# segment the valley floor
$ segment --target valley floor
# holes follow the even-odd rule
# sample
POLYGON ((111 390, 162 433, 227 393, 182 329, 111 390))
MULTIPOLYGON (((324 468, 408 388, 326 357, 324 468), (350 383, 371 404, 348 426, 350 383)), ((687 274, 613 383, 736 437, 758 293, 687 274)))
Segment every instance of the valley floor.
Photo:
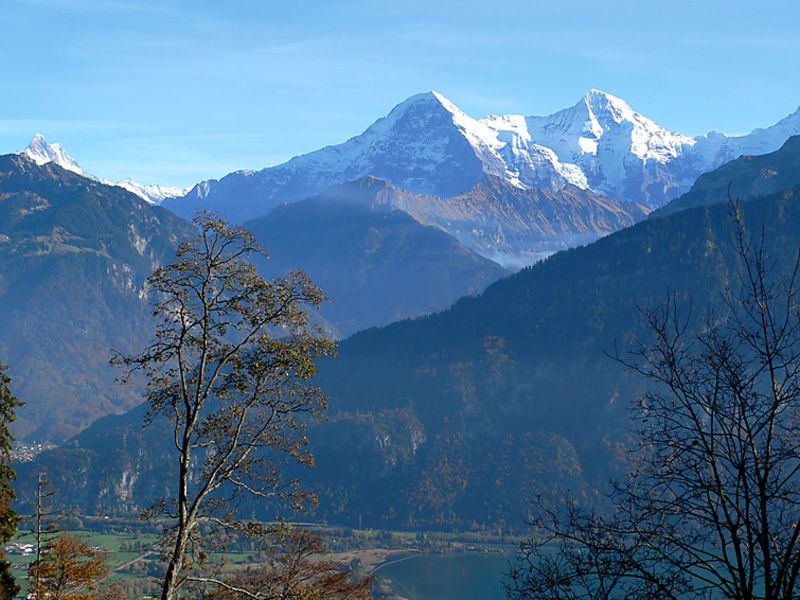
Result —
MULTIPOLYGON (((319 526, 333 554, 327 557, 349 565, 360 575, 374 574, 379 597, 397 600, 490 600, 503 598, 502 580, 520 539, 473 532, 394 531, 327 526, 319 526)), ((119 585, 128 598, 143 598, 156 593, 156 588, 151 578, 160 571, 155 547, 158 537, 155 525, 132 519, 117 519, 106 517, 73 517, 69 519, 73 524, 80 522, 82 526, 68 532, 87 538, 91 547, 105 551, 110 573, 102 582, 119 585)), ((33 549, 34 537, 25 523, 15 538, 6 548, 15 578, 24 586, 27 566, 34 558, 33 549)), ((263 554, 254 545, 246 546, 241 545, 211 558, 231 569, 244 568, 263 560, 263 554)))

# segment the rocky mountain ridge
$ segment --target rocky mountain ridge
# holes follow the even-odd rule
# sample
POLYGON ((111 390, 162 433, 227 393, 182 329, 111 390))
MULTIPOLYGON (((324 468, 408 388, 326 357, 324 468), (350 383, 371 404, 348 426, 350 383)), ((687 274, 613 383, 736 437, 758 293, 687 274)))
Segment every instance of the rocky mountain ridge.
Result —
POLYGON ((495 176, 518 188, 559 191, 570 185, 655 209, 687 190, 698 176, 742 154, 758 154, 776 150, 791 135, 800 134, 800 110, 771 127, 736 137, 714 133, 695 138, 668 131, 629 107, 621 98, 593 89, 573 106, 548 116, 498 115, 475 120, 438 92, 421 93, 403 101, 359 135, 339 144, 296 157, 285 163, 265 169, 233 172, 219 180, 208 180, 196 185, 184 197, 167 200, 167 206, 185 215, 199 208, 212 208, 238 221, 267 213, 277 205, 308 197, 336 184, 373 175, 415 194, 449 197, 465 193, 486 176, 495 176))
POLYGON ((37 133, 27 147, 18 153, 26 156, 38 164, 42 165, 52 162, 65 169, 108 185, 115 185, 123 188, 135 194, 144 200, 152 204, 160 204, 165 198, 179 196, 184 194, 189 190, 171 186, 164 186, 156 184, 144 185, 132 179, 127 178, 115 183, 106 179, 101 179, 84 171, 76 159, 68 154, 60 143, 49 143, 42 134, 37 133))
POLYGON ((405 213, 421 224, 434 227, 448 234, 478 254, 510 269, 515 270, 543 259, 557 251, 591 242, 602 236, 631 225, 647 216, 650 210, 638 204, 625 202, 569 184, 558 192, 540 188, 526 189, 518 187, 499 177, 487 175, 466 192, 449 198, 411 193, 372 175, 350 182, 333 186, 315 197, 316 201, 337 204, 357 204, 375 212, 399 211, 405 213))
MULTIPOLYGON (((714 133, 694 138, 668 131, 609 93, 592 89, 574 105, 547 116, 493 115, 476 120, 438 92, 419 93, 402 102, 360 134, 342 143, 296 157, 283 164, 259 170, 233 172, 219 180, 203 181, 189 190, 139 184, 129 179, 116 183, 150 202, 160 203, 188 219, 199 209, 210 209, 237 223, 268 214, 277 206, 315 196, 332 187, 371 177, 385 180, 408 196, 424 200, 393 203, 392 208, 409 213, 417 221, 443 230, 474 251, 508 268, 518 269, 562 249, 584 244, 635 222, 690 188, 698 176, 740 156, 776 151, 789 136, 800 134, 800 110, 772 126, 740 137, 714 133)), ((87 175, 59 144, 49 144, 38 134, 25 152, 40 163, 51 159, 68 169, 87 175)))
MULTIPOLYGON (((723 290, 737 280, 740 263, 730 243, 734 230, 722 185, 727 175, 724 167, 709 175, 701 188, 710 192, 700 205, 653 217, 584 247, 567 250, 495 283, 479 296, 462 299, 445 312, 361 332, 342 342, 337 358, 324 361, 315 382, 330 395, 330 421, 314 424, 309 434, 317 464, 314 470, 294 473, 319 493, 320 507, 310 518, 352 524, 359 517, 370 527, 449 528, 515 528, 525 522, 533 498, 548 497, 555 501, 596 499, 607 477, 624 462, 624 446, 629 430, 625 409, 644 389, 644 383, 607 355, 636 348, 652 334, 641 312, 673 297, 682 307, 710 307, 718 317, 725 314, 723 290)), ((143 408, 97 422, 62 449, 46 452, 20 471, 20 488, 32 489, 37 471, 46 470, 65 489, 85 490, 72 499, 81 509, 100 514, 113 510, 137 512, 165 490, 167 436, 157 426, 142 430, 143 408)), ((763 157, 751 171, 753 190, 764 173, 786 174, 789 187, 742 201, 739 210, 749 232, 764 231, 764 249, 780 272, 792 272, 800 245, 800 184, 790 185, 800 147, 788 142, 779 153, 763 157)), ((696 308, 687 324, 689 332, 702 330, 704 309, 696 308)), ((270 514, 262 504, 252 509, 270 514)), ((377 202, 392 201, 378 193, 377 202)))

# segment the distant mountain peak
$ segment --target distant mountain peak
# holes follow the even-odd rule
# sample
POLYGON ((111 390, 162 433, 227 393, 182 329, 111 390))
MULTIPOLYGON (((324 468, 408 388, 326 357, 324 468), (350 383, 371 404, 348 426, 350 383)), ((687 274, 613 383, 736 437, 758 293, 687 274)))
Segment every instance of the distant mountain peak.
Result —
POLYGON ((634 121, 639 114, 634 111, 625 101, 618 97, 598 89, 591 89, 584 97, 581 102, 585 104, 589 111, 600 120, 605 121, 611 120, 617 123, 625 121, 634 121))
POLYGON ((588 90, 575 104, 547 116, 517 114, 493 115, 478 119, 466 114, 440 92, 432 90, 409 96, 371 124, 365 131, 337 145, 326 147, 261 170, 234 172, 220 179, 201 182, 183 197, 167 201, 167 206, 187 216, 202 208, 218 211, 237 221, 266 214, 275 206, 313 196, 334 185, 372 174, 412 193, 449 198, 467 192, 486 176, 498 177, 521 190, 546 189, 557 193, 571 185, 654 209, 689 189, 699 175, 743 154, 762 154, 776 150, 791 135, 800 133, 800 110, 768 128, 733 138, 720 133, 694 138, 666 129, 632 108, 625 100, 597 88, 588 90))
POLYGON ((626 101, 621 98, 603 90, 592 88, 584 96, 583 100, 590 104, 603 103, 612 104, 621 109, 625 109, 632 110, 626 101))
POLYGON ((49 143, 41 133, 36 133, 28 146, 17 154, 27 156, 39 165, 43 165, 52 162, 67 170, 71 171, 80 175, 108 185, 115 185, 123 188, 152 204, 158 204, 166 198, 184 195, 189 189, 154 184, 150 185, 141 184, 129 178, 124 179, 116 183, 106 179, 102 179, 85 171, 75 159, 67 153, 60 143, 49 143))
POLYGON ((27 156, 39 165, 45 164, 49 162, 54 162, 63 168, 84 176, 89 176, 81 167, 77 161, 66 152, 61 144, 57 143, 49 143, 41 133, 36 133, 28 146, 23 150, 18 153, 27 156))
POLYGON ((470 136, 486 141, 490 135, 488 128, 479 121, 469 116, 443 95, 436 91, 429 91, 413 95, 398 104, 383 118, 377 120, 366 132, 387 133, 398 128, 427 128, 433 125, 440 126, 450 126, 454 125, 470 136))
POLYGON ((144 185, 130 178, 126 178, 114 184, 127 190, 137 195, 150 203, 159 204, 167 198, 182 196, 187 192, 189 188, 181 188, 173 186, 164 186, 156 184, 144 185))
POLYGON ((425 107, 443 107, 449 110, 461 111, 453 103, 442 94, 434 90, 414 94, 397 104, 389 113, 390 114, 396 111, 402 112, 410 108, 425 107))

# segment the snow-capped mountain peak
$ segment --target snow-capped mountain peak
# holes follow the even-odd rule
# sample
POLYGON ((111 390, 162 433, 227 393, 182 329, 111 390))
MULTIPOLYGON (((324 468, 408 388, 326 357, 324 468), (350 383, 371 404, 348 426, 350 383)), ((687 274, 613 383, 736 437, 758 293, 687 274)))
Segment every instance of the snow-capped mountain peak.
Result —
POLYGON ((412 95, 394 106, 384 119, 379 119, 378 122, 385 120, 390 122, 409 111, 420 112, 443 109, 448 112, 453 113, 463 113, 456 105, 442 94, 433 90, 412 95))
POLYGON ((695 141, 679 133, 670 132, 631 108, 625 101, 604 91, 592 89, 574 106, 543 117, 527 117, 527 123, 533 137, 543 144, 553 149, 561 160, 577 163, 583 167, 596 160, 598 148, 617 156, 623 153, 632 154, 642 160, 652 160, 662 163, 667 162, 680 154, 684 146, 691 146, 695 141))
POLYGON ((617 123, 635 120, 637 114, 624 100, 604 91, 596 89, 591 89, 584 97, 582 101, 587 107, 592 115, 599 121, 607 121, 611 120, 617 123))
POLYGON ((642 114, 635 111, 623 100, 606 92, 592 89, 584 98, 592 119, 596 122, 601 130, 600 136, 607 131, 612 131, 615 125, 624 127, 628 124, 633 125, 630 134, 630 151, 636 156, 643 160, 652 160, 662 163, 668 162, 678 156, 684 147, 693 145, 694 140, 679 133, 670 132, 642 114))
POLYGON ((380 118, 371 125, 364 133, 372 132, 377 134, 389 132, 408 121, 428 121, 432 119, 447 119, 450 115, 448 110, 440 99, 440 95, 432 91, 413 95, 398 104, 384 117, 380 118))
POLYGON ((143 185, 129 178, 116 183, 85 172, 78 162, 66 152, 60 143, 49 143, 41 133, 36 133, 29 145, 17 154, 26 156, 40 165, 52 162, 67 170, 107 185, 115 185, 123 188, 135 194, 149 203, 160 204, 165 198, 182 196, 189 190, 176 187, 156 185, 143 185))
POLYGON ((436 91, 429 91, 412 96, 397 105, 389 112, 387 116, 376 121, 365 133, 382 134, 395 131, 399 128, 415 128, 430 127, 434 125, 446 126, 455 125, 467 137, 476 143, 495 147, 500 146, 493 131, 480 120, 475 119, 464 112, 442 94, 436 91))
POLYGON ((607 92, 592 88, 573 105, 546 116, 494 115, 476 120, 439 92, 430 91, 408 97, 354 138, 261 170, 234 172, 221 179, 199 183, 185 196, 167 204, 187 216, 199 208, 217 210, 238 220, 264 215, 277 205, 310 197, 335 184, 374 175, 412 193, 450 198, 466 192, 488 176, 496 177, 522 190, 544 189, 559 192, 572 185, 653 209, 686 191, 698 176, 742 154, 760 154, 776 150, 791 135, 800 134, 800 111, 773 126, 741 137, 715 135, 693 138, 666 129, 632 108, 625 100, 607 92))
POLYGON ((44 136, 40 133, 36 133, 29 145, 24 150, 18 153, 28 157, 39 165, 45 164, 49 162, 54 162, 63 168, 74 172, 87 177, 87 175, 76 160, 66 153, 62 145, 58 143, 48 143, 44 136))
POLYGON ((377 120, 365 133, 371 132, 376 134, 396 131, 398 127, 429 127, 434 124, 448 125, 455 124, 463 131, 487 143, 491 143, 492 136, 490 131, 479 121, 469 116, 443 95, 435 91, 430 91, 411 96, 394 107, 386 117, 377 120))

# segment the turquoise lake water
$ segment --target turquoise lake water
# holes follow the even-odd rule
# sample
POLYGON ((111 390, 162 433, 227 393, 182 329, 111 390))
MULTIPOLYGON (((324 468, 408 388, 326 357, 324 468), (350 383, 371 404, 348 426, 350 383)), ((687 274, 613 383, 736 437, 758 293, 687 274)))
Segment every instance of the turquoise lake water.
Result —
POLYGON ((484 554, 429 555, 423 554, 382 567, 377 571, 382 577, 391 579, 392 590, 410 600, 504 600, 505 596, 503 581, 512 555, 484 554))

